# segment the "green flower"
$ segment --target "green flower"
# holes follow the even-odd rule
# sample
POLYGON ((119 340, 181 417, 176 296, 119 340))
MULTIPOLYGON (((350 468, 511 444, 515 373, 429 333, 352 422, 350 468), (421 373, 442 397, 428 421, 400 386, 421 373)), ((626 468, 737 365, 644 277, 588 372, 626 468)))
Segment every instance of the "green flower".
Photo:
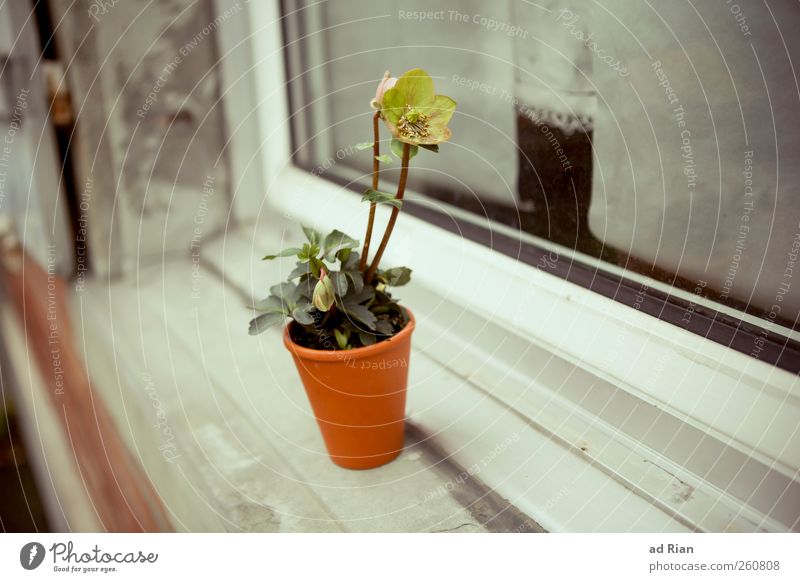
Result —
POLYGON ((451 132, 447 125, 456 107, 455 100, 443 95, 435 95, 433 80, 426 72, 420 69, 413 69, 401 76, 393 87, 386 90, 382 100, 382 115, 390 131, 400 141, 414 145, 432 145, 449 140, 451 136, 451 132))

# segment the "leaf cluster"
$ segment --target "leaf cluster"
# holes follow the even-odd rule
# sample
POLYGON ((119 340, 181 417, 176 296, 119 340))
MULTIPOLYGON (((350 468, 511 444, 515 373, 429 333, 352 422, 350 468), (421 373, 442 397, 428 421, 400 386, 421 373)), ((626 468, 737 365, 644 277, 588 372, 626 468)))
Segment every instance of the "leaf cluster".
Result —
POLYGON ((379 272, 370 285, 365 285, 363 274, 359 269, 358 241, 336 229, 324 237, 315 229, 302 227, 307 241, 300 247, 293 247, 265 256, 265 260, 294 256, 296 261, 287 281, 271 287, 268 296, 251 307, 258 313, 250 322, 249 334, 256 335, 274 326, 283 324, 288 317, 296 323, 290 329, 294 341, 305 347, 327 350, 345 350, 371 345, 390 337, 402 329, 408 321, 408 314, 391 295, 389 288, 403 286, 410 281, 411 270, 405 267, 396 267, 379 272), (329 277, 333 287, 334 301, 330 309, 324 312, 315 307, 312 300, 315 288, 322 277, 329 277))

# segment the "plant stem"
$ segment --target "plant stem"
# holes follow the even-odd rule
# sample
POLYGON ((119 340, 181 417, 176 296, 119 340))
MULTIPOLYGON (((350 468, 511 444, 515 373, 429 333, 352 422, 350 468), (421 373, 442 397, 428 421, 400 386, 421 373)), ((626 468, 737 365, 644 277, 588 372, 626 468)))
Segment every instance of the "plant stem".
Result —
MULTIPOLYGON (((379 247, 373 260, 365 276, 365 284, 371 283, 394 228, 400 209, 396 207, 393 207, 391 215, 379 247)), ((407 181, 410 155, 410 144, 404 142, 403 147, 401 172, 396 195, 394 199, 402 201, 407 181)))
MULTIPOLYGON (((379 134, 379 122, 380 112, 377 110, 373 116, 373 160, 372 189, 377 191, 379 183, 379 173, 380 163, 377 157, 380 155, 379 134)), ((366 268, 376 209, 376 203, 371 201, 367 228, 362 253, 360 259, 359 270, 363 272, 366 268)))

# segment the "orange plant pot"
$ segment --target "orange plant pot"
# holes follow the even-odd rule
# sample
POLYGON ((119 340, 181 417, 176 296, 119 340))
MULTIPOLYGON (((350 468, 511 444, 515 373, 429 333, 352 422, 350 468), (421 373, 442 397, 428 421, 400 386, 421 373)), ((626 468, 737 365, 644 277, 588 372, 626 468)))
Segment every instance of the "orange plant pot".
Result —
POLYGON ((395 459, 403 449, 407 382, 411 337, 415 324, 413 314, 408 310, 409 322, 397 335, 373 345, 345 351, 314 350, 297 345, 290 336, 290 323, 284 330, 283 343, 292 355, 320 429, 330 458, 339 466, 351 469, 369 469, 383 465, 395 459))

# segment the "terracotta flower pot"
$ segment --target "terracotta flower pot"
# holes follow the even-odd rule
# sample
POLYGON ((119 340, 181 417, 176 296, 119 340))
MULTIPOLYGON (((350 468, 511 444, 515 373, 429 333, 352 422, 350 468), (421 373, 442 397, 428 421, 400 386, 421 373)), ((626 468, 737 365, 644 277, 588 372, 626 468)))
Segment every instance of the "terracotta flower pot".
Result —
POLYGON ((367 469, 377 467, 394 460, 403 449, 406 394, 411 337, 415 324, 413 314, 408 310, 409 322, 397 335, 373 345, 345 351, 314 350, 297 345, 291 338, 289 324, 284 331, 284 344, 292 355, 318 423, 329 454, 333 462, 340 466, 351 469, 367 469))

